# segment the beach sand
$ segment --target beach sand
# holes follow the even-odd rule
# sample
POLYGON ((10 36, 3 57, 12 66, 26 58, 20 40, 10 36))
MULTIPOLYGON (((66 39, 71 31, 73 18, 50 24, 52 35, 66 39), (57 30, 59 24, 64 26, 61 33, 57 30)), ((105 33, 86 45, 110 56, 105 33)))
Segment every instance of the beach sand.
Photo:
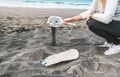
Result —
POLYGON ((57 28, 56 37, 57 46, 51 46, 51 30, 50 26, 46 23, 49 16, 53 15, 57 15, 62 17, 63 18, 69 17, 80 14, 82 12, 86 10, 80 9, 48 9, 28 8, 16 8, 0 7, 0 77, 119 77, 120 75, 119 70, 120 72, 120 64, 119 60, 120 56, 118 54, 111 56, 106 56, 103 54, 106 49, 107 51, 107 48, 99 48, 98 45, 103 43, 106 40, 104 40, 100 37, 97 36, 89 30, 85 22, 85 20, 74 22, 75 24, 76 22, 77 26, 67 26, 63 28, 57 28), (49 67, 45 67, 38 63, 38 61, 43 59, 50 55, 66 51, 66 50, 74 48, 78 50, 80 54, 79 58, 76 60, 65 62, 60 63, 49 67))

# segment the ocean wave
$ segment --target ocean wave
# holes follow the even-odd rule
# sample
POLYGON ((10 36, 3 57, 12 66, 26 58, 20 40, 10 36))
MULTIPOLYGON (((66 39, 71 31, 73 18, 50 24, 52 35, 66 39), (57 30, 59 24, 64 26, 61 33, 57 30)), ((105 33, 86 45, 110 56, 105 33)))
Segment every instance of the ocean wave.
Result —
POLYGON ((8 1, 10 2, 5 1, 1 2, 0 0, 0 6, 14 7, 26 7, 39 8, 71 8, 75 9, 73 8, 78 9, 83 9, 81 8, 86 9, 87 9, 90 4, 91 3, 77 3, 73 2, 75 3, 67 2, 60 2, 54 1, 56 2, 41 1, 29 0, 22 0, 24 1, 19 0, 18 1, 14 2, 16 1, 8 1))
POLYGON ((64 2, 60 1, 62 2, 58 1, 50 1, 52 2, 48 1, 40 1, 30 0, 26 0, 23 2, 30 3, 48 3, 59 4, 63 4, 76 5, 90 5, 91 2, 80 2, 82 3, 78 2, 64 2))
POLYGON ((34 1, 28 1, 30 0, 24 2, 29 3, 37 3, 50 4, 63 5, 69 5, 73 6, 71 5, 76 6, 83 6, 81 5, 85 6, 89 6, 91 4, 89 3, 77 3, 67 2, 63 3, 65 2, 56 2, 58 1, 54 2, 51 2, 39 1, 40 2, 36 1, 38 2, 34 1))

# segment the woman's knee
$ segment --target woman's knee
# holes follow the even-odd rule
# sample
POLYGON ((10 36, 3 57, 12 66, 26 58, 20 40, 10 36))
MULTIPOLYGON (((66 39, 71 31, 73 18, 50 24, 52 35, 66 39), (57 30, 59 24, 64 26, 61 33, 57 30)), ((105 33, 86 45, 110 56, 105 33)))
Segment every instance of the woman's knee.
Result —
POLYGON ((88 27, 92 27, 90 26, 94 27, 98 22, 97 20, 91 19, 87 22, 88 27))
POLYGON ((96 32, 96 28, 92 26, 89 26, 89 30, 93 32, 96 32))
POLYGON ((96 20, 92 19, 90 19, 88 23, 87 21, 88 28, 92 31, 94 32, 96 29, 94 26, 96 25, 96 20))

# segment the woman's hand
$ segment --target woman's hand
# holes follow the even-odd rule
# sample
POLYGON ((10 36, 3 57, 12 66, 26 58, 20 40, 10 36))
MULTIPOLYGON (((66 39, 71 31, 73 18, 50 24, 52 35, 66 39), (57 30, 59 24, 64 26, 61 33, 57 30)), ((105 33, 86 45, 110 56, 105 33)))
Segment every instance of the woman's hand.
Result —
POLYGON ((90 14, 87 18, 86 22, 90 22, 88 21, 93 17, 93 13, 90 13, 90 14))
POLYGON ((63 20, 63 24, 67 25, 65 24, 70 23, 71 23, 75 21, 77 21, 83 19, 81 15, 78 15, 70 18, 66 18, 63 20))
POLYGON ((65 24, 65 25, 70 22, 72 22, 72 18, 66 18, 63 20, 63 24, 65 24))

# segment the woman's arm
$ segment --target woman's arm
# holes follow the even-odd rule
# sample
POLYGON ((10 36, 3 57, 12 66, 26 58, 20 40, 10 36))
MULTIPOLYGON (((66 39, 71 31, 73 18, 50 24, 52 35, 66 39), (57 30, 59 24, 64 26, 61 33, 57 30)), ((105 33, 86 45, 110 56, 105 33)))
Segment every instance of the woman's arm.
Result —
POLYGON ((112 21, 113 17, 115 14, 116 9, 118 4, 118 0, 107 0, 106 3, 106 5, 104 13, 94 13, 92 16, 92 18, 106 24, 110 23, 112 21))
POLYGON ((65 17, 64 22, 72 22, 77 21, 83 19, 81 15, 78 15, 70 18, 66 18, 65 17))
POLYGON ((98 2, 98 0, 93 0, 92 4, 91 5, 88 10, 84 12, 79 15, 69 18, 65 18, 63 22, 64 22, 64 23, 77 21, 88 17, 90 13, 94 12, 96 9, 98 2))

